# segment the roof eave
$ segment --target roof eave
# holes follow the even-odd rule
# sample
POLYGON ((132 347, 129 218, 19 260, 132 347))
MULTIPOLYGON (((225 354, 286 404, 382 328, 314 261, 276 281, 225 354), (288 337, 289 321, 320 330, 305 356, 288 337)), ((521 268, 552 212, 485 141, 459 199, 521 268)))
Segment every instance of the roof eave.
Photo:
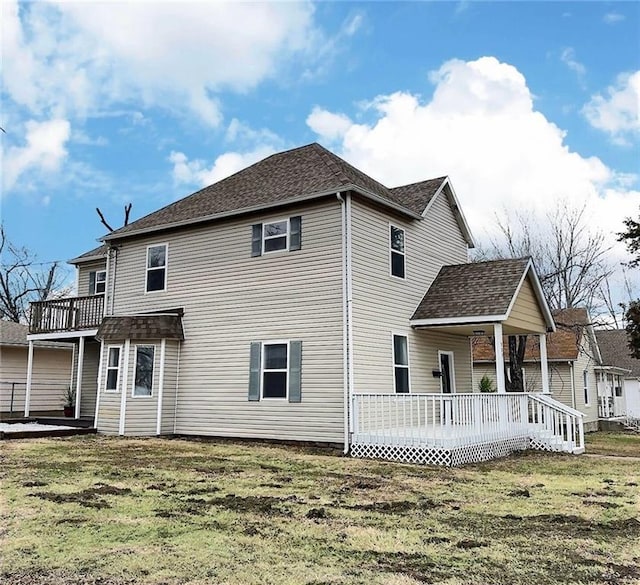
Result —
POLYGON ((370 199, 395 210, 414 219, 424 219, 420 215, 413 212, 404 207, 353 184, 347 184, 338 188, 310 194, 271 203, 258 205, 184 220, 120 233, 115 232, 105 235, 100 241, 105 242, 169 230, 226 218, 249 214, 284 206, 308 201, 334 195, 340 192, 355 191, 370 199))
POLYGON ((95 256, 79 257, 68 260, 67 261, 68 264, 72 264, 74 265, 91 262, 95 261, 106 260, 106 255, 93 255, 95 256))
POLYGON ((498 323, 506 320, 506 315, 479 315, 475 316, 469 316, 444 318, 410 319, 410 325, 415 328, 424 327, 438 327, 453 326, 468 325, 484 323, 498 323))

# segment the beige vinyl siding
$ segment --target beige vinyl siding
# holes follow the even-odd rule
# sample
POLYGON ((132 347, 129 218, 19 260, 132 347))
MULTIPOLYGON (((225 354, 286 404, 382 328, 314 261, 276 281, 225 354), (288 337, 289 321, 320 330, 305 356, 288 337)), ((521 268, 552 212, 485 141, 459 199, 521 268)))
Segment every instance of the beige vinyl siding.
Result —
POLYGON ((521 328, 528 332, 546 333, 546 324, 542 314, 529 277, 527 277, 521 287, 506 323, 511 326, 521 328))
POLYGON ((334 197, 288 210, 231 219, 156 236, 122 243, 117 259, 114 313, 119 315, 183 307, 185 340, 181 346, 176 431, 181 434, 267 438, 336 442, 343 439, 342 304, 341 206, 334 197), (248 402, 249 354, 251 341, 302 340, 302 402, 294 404, 278 400, 248 402), (302 250, 271 253, 251 258, 251 225, 302 215, 302 250), (147 245, 168 243, 167 291, 144 294, 147 245))
POLYGON ((597 421, 598 417, 597 380, 594 368, 597 365, 591 355, 585 351, 581 351, 578 356, 575 367, 576 408, 585 414, 585 422, 597 421), (584 398, 583 373, 585 369, 588 375, 589 401, 589 405, 586 404, 584 398))
POLYGON ((411 392, 440 392, 440 380, 433 377, 432 370, 439 369, 438 350, 454 351, 454 362, 457 392, 469 391, 471 384, 470 348, 468 338, 430 330, 414 331, 409 327, 409 320, 428 288, 443 265, 467 262, 467 246, 445 195, 441 194, 433 203, 423 221, 390 216, 386 211, 354 198, 352 203, 354 379, 354 392, 394 392, 393 371, 392 334, 408 335, 411 392), (406 280, 390 276, 389 224, 405 229, 406 280))
MULTIPOLYGON (((54 411, 60 415, 63 407, 63 396, 65 389, 69 386, 71 378, 73 349, 55 349, 35 346, 33 360, 32 386, 30 404, 30 413, 34 414, 54 411)), ((0 412, 9 413, 11 409, 11 396, 12 382, 14 385, 13 412, 24 412, 25 402, 28 356, 28 346, 1 346, 0 351, 0 412)))
POLYGON ((161 423, 161 434, 174 434, 176 403, 176 393, 178 381, 179 363, 180 349, 179 342, 167 339, 165 351, 165 365, 161 423))
POLYGON ((100 372, 100 387, 97 389, 100 394, 97 422, 96 427, 99 432, 107 434, 119 434, 119 429, 121 398, 121 394, 126 377, 123 370, 124 366, 124 343, 110 343, 104 342, 102 348, 102 358, 100 372), (120 346, 120 377, 119 381, 118 392, 105 392, 108 350, 110 346, 120 346))
POLYGON ((90 283, 90 272, 95 271, 106 270, 106 259, 103 260, 90 262, 82 264, 78 266, 78 296, 87 296, 91 294, 89 287, 90 283))
MULTIPOLYGON (((97 379, 99 366, 100 352, 100 343, 92 339, 86 339, 85 343, 83 363, 83 370, 81 384, 81 409, 80 413, 81 417, 93 418, 95 413, 97 390, 97 379)), ((71 386, 75 391, 77 384, 78 348, 77 343, 72 366, 73 370, 71 381, 71 386)))

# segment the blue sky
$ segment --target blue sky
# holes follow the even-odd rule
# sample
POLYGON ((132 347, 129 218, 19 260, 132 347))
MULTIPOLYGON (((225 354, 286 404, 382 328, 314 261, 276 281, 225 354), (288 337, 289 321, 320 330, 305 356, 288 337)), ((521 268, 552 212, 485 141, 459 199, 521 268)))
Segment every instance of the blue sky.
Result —
MULTIPOLYGON (((495 213, 519 207, 542 217, 561 200, 588 207, 590 221, 613 241, 623 217, 637 214, 640 203, 640 4, 636 2, 555 2, 233 3, 15 3, 9 0, 2 4, 2 165, 2 220, 12 241, 34 250, 41 261, 66 260, 91 248, 104 232, 94 208, 98 205, 115 225, 121 221, 123 204, 133 202, 133 220, 276 151, 318 141, 390 187, 448 173, 478 241, 490 237, 495 213)), ((622 260, 625 250, 618 245, 613 258, 622 260)))

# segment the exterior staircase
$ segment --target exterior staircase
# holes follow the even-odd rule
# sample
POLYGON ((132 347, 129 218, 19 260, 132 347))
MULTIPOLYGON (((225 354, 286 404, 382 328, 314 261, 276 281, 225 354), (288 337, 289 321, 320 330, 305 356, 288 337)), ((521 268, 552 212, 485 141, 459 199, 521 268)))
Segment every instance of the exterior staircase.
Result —
POLYGON ((584 427, 583 420, 584 416, 581 412, 569 407, 545 394, 528 394, 529 403, 530 436, 531 448, 542 450, 578 454, 584 453, 584 427))

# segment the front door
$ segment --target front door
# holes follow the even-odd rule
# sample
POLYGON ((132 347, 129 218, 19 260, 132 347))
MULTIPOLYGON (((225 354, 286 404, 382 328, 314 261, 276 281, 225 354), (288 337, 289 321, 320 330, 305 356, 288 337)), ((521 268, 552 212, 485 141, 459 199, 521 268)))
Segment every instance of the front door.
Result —
POLYGON ((442 351, 439 352, 440 362, 440 370, 441 374, 440 378, 441 384, 441 392, 447 394, 455 393, 455 385, 453 361, 453 352, 446 352, 442 351))

